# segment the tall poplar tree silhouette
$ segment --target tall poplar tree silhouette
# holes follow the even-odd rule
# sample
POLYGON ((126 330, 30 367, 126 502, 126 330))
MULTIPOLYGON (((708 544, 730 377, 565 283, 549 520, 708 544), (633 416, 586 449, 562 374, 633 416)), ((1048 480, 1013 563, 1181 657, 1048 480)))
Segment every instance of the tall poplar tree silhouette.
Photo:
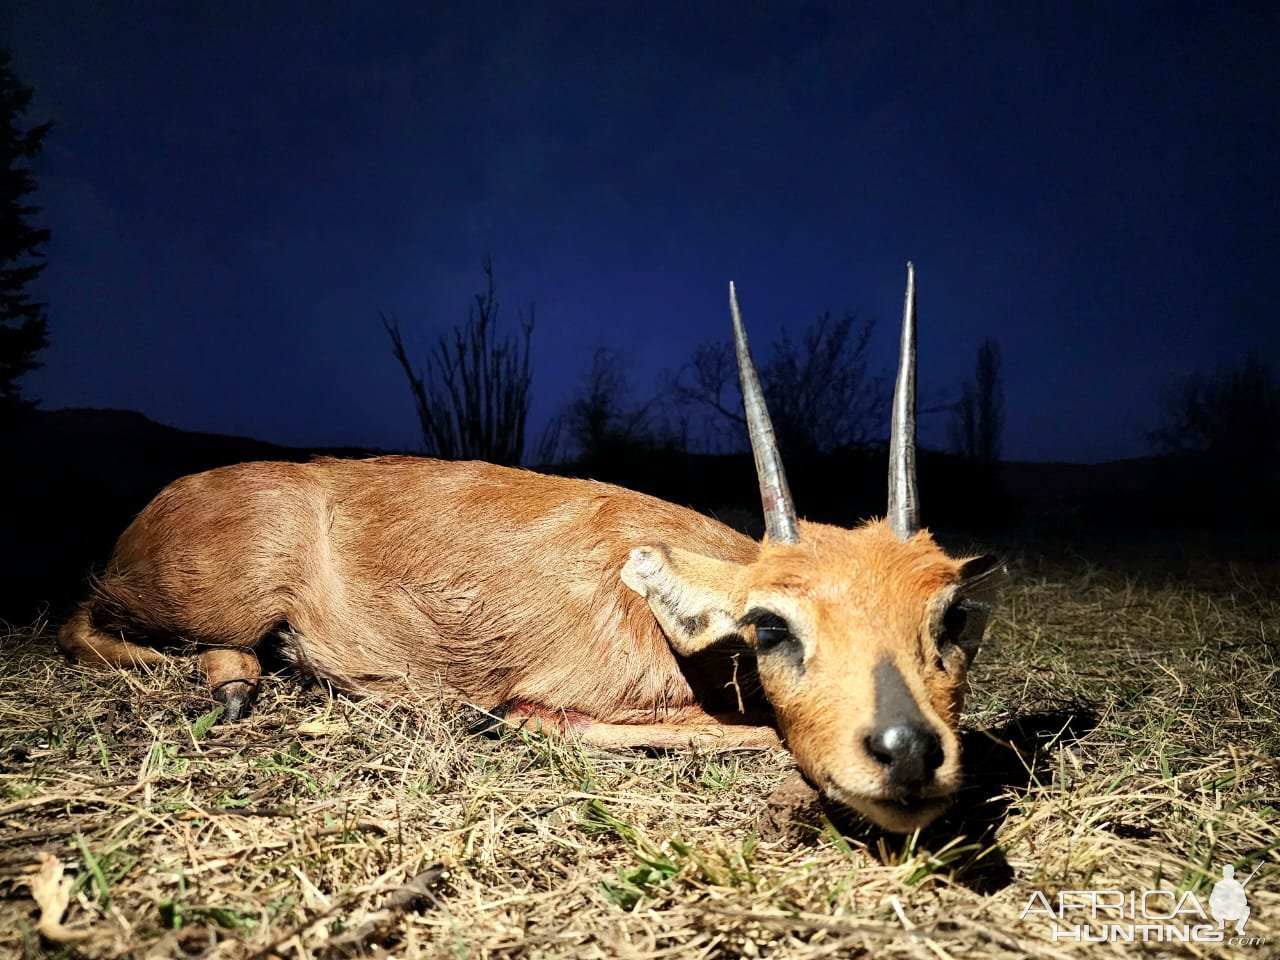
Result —
POLYGON ((24 128, 23 119, 32 101, 33 89, 23 85, 11 69, 11 54, 0 49, 0 407, 25 406, 17 380, 40 365, 36 356, 47 344, 46 305, 33 299, 28 288, 45 267, 42 247, 50 239, 50 231, 31 223, 40 208, 28 200, 37 187, 34 171, 29 164, 40 154, 44 139, 52 125, 50 121, 24 128))

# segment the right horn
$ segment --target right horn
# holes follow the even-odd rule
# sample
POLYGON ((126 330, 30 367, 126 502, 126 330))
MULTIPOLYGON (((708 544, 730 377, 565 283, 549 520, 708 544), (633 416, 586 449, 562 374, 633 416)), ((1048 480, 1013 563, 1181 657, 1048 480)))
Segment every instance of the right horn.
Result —
POLYGON ((761 494, 767 533, 770 541, 777 543, 799 543, 797 518, 773 430, 751 354, 741 317, 734 284, 729 282, 730 304, 743 401, 761 494))
POLYGON ((888 495, 887 523, 900 539, 908 539, 920 529, 915 454, 916 416, 916 312, 914 266, 908 262, 900 351, 900 360, 893 401, 889 450, 888 495))

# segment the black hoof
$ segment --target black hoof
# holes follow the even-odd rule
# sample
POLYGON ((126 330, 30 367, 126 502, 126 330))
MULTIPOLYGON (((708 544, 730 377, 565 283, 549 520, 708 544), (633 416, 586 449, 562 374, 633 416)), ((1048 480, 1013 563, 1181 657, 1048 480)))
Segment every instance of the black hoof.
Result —
POLYGON ((256 687, 242 681, 233 681, 220 686, 212 692, 213 699, 222 705, 224 710, 221 720, 231 722, 242 720, 249 715, 256 693, 256 687))
POLYGON ((504 725, 503 721, 517 703, 516 699, 510 699, 489 710, 485 710, 468 704, 459 713, 464 726, 465 733, 469 736, 482 736, 494 739, 498 738, 504 725))

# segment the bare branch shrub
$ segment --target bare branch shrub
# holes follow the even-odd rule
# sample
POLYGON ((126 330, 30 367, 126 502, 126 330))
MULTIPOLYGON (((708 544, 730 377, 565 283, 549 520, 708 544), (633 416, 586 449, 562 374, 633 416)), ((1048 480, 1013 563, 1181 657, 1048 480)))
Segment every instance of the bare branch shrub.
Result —
POLYGON ((1163 459, 1153 493, 1154 499, 1170 513, 1203 523, 1243 524, 1251 529, 1280 524, 1280 386, 1271 367, 1251 353, 1235 366, 1214 372, 1196 372, 1173 383, 1163 392, 1162 416, 1157 428, 1147 435, 1154 445, 1173 456, 1163 459))
MULTIPOLYGON (((868 352, 875 324, 848 313, 836 320, 829 311, 818 316, 797 342, 787 330, 774 343, 768 360, 761 369, 761 380, 776 434, 783 449, 794 454, 825 453, 843 447, 867 446, 881 439, 886 418, 888 394, 884 381, 868 374, 868 352)), ((670 389, 678 404, 703 414, 700 425, 711 449, 740 447, 744 422, 735 356, 730 342, 716 342, 698 346, 691 361, 677 374, 670 389)))
POLYGON ((1166 451, 1199 454, 1214 460, 1274 472, 1280 459, 1280 388, 1271 369, 1255 355, 1250 354, 1237 366, 1215 374, 1197 372, 1178 381, 1164 393, 1162 422, 1149 436, 1157 445, 1166 451))
POLYGON ((530 390, 529 347, 534 324, 532 307, 527 319, 520 318, 520 335, 504 338, 497 335, 498 304, 492 265, 487 257, 483 265, 487 289, 477 294, 465 325, 453 328, 452 335, 441 335, 427 356, 425 372, 417 373, 410 359, 396 318, 381 315, 395 355, 407 378, 419 418, 426 454, 446 459, 479 459, 502 464, 519 464, 523 456, 530 390))
POLYGON ((654 446, 657 442, 649 419, 655 400, 637 403, 631 399, 631 390, 626 373, 617 355, 601 348, 594 355, 591 368, 580 389, 563 414, 564 425, 570 442, 582 459, 596 459, 622 449, 637 449, 654 446))

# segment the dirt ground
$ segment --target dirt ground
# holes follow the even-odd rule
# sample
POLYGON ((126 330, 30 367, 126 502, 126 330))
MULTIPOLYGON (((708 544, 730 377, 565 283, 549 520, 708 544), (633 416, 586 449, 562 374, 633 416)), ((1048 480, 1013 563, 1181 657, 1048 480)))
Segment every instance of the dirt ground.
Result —
POLYGON ((785 753, 607 753, 519 732, 496 740, 464 736, 458 718, 436 704, 389 709, 337 698, 288 676, 272 679, 248 721, 220 726, 185 663, 155 673, 103 671, 66 663, 53 652, 51 624, 9 629, 0 661, 0 953, 26 957, 786 957, 1065 957, 1099 953, 1242 958, 1280 956, 1280 562, 1166 564, 1151 557, 1099 558, 1057 551, 1016 556, 1012 584, 977 663, 965 724, 967 788, 951 813, 919 836, 886 835, 784 789, 794 767, 785 753), (1220 942, 1079 943, 1072 931, 1151 923, 1150 938, 1179 923, 1220 928, 1196 914, 1230 863, 1252 909, 1240 944, 1229 920, 1220 942), (1133 917, 1072 891, 1117 891, 1158 913, 1183 910, 1168 922, 1133 917), (1059 918, 1060 896, 1076 908, 1059 918))

